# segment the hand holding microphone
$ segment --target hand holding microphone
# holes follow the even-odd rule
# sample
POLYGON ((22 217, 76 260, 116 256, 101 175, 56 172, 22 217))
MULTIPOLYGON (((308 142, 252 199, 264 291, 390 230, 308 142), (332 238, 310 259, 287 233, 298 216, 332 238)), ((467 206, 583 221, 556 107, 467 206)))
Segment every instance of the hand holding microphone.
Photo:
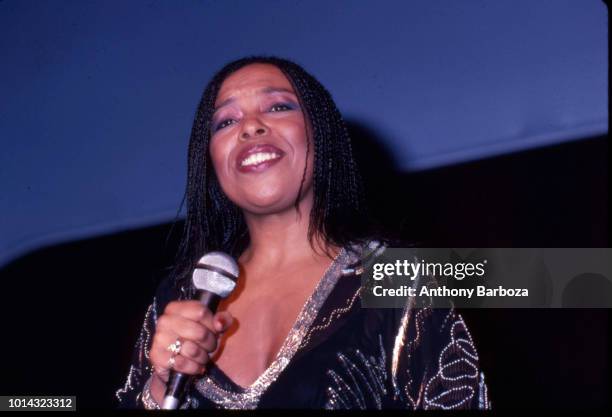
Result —
POLYGON ((150 359, 156 374, 164 383, 168 382, 169 374, 172 369, 178 372, 191 375, 202 374, 209 359, 209 355, 216 350, 220 333, 224 332, 231 324, 233 319, 228 312, 213 313, 198 301, 192 300, 175 301, 168 304, 163 315, 159 317, 150 353, 150 359))
POLYGON ((222 252, 210 252, 200 259, 193 274, 193 283, 197 291, 195 300, 173 301, 167 305, 162 316, 158 318, 149 357, 155 371, 155 375, 151 385, 151 393, 162 409, 176 409, 187 386, 194 375, 200 375, 204 373, 211 354, 217 349, 219 336, 232 325, 233 319, 229 312, 214 313, 219 301, 229 295, 235 286, 238 275, 238 266, 232 258, 222 252), (164 390, 166 395, 160 402, 164 390))

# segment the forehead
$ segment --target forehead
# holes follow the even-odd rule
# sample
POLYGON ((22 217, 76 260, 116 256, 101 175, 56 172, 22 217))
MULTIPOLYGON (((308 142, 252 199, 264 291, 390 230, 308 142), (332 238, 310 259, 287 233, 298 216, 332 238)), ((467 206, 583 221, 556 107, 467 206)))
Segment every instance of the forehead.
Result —
POLYGON ((293 87, 287 78, 280 69, 273 65, 268 64, 255 63, 246 66, 236 71, 227 77, 222 84, 218 93, 216 103, 233 96, 243 93, 248 93, 266 87, 275 87, 287 89, 294 93, 293 87))

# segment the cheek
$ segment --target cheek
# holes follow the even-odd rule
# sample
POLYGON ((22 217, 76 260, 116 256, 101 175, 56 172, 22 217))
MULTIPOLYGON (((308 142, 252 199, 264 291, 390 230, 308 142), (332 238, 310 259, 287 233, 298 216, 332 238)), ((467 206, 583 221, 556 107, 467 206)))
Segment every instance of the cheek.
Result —
POLYGON ((295 129, 294 136, 294 146, 297 156, 303 164, 307 157, 308 157, 307 163, 309 171, 312 170, 314 162, 314 144, 313 140, 305 131, 303 125, 295 129))
POLYGON ((229 150, 224 147, 222 142, 216 140, 211 142, 210 149, 210 155, 213 165, 213 167, 220 181, 226 175, 225 170, 226 163, 229 150))
MULTIPOLYGON (((284 127, 284 136, 289 139, 289 141, 295 152, 297 157, 304 159, 306 155, 309 142, 307 138, 307 134, 303 122, 295 121, 295 122, 286 124, 284 127)), ((310 141, 310 152, 309 157, 311 157, 313 148, 312 145, 312 141, 310 141)))

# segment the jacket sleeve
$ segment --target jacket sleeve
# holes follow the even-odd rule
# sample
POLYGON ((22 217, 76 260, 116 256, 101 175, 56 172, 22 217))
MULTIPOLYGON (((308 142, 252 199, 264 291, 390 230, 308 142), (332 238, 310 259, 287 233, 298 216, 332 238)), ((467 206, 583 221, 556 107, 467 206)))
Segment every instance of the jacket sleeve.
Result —
POLYGON ((392 395, 397 408, 424 409, 490 409, 484 375, 479 366, 479 360, 473 339, 461 315, 452 307, 441 308, 425 307, 415 308, 409 303, 394 321, 394 336, 390 367, 392 395))
POLYGON ((118 401, 118 408, 144 408, 142 397, 143 389, 146 383, 152 375, 152 368, 149 359, 149 353, 158 317, 162 312, 168 302, 172 299, 177 297, 172 289, 172 285, 169 279, 165 279, 158 287, 151 303, 148 307, 144 316, 144 320, 137 339, 133 349, 131 364, 124 385, 116 391, 115 395, 118 401))

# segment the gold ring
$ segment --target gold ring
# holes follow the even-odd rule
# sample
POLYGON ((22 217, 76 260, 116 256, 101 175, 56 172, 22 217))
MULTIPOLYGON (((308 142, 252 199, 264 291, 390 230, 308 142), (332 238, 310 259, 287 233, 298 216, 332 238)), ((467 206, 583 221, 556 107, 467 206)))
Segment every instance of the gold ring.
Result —
POLYGON ((177 339, 174 343, 173 343, 168 346, 167 349, 168 350, 174 354, 176 355, 179 354, 182 346, 182 344, 178 338, 177 339))
POLYGON ((175 355, 173 355, 169 358, 168 363, 169 368, 173 369, 175 364, 175 355))

